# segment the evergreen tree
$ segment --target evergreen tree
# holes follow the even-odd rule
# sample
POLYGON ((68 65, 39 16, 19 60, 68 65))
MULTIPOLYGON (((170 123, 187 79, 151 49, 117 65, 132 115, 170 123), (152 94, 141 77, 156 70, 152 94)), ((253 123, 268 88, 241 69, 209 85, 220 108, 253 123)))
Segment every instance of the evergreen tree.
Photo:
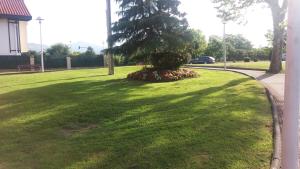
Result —
POLYGON ((192 37, 187 30, 188 26, 188 21, 184 18, 185 14, 180 12, 177 7, 181 4, 179 0, 116 0, 120 6, 120 10, 118 13, 120 17, 119 21, 113 24, 112 28, 113 34, 110 38, 110 41, 114 44, 122 44, 113 48, 113 52, 123 54, 124 56, 133 57, 145 61, 150 61, 155 68, 164 69, 175 69, 186 62, 188 49, 190 46, 189 41, 192 37))
POLYGON ((85 57, 96 57, 96 54, 93 48, 89 46, 84 54, 85 57))
POLYGON ((70 52, 68 46, 58 43, 60 44, 56 44, 47 49, 46 53, 46 57, 55 58, 65 58, 69 56, 70 52))

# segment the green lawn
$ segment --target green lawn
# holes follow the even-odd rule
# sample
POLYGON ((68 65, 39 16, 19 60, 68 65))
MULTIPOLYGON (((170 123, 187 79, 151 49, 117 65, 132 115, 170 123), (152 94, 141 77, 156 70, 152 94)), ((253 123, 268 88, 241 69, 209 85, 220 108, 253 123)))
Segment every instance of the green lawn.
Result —
MULTIPOLYGON (((228 67, 237 68, 242 68, 259 69, 268 70, 270 65, 270 62, 268 61, 260 61, 258 62, 228 62, 227 65, 228 67)), ((209 66, 224 67, 224 63, 217 62, 219 63, 211 64, 194 64, 192 65, 205 66, 209 66)), ((285 69, 285 62, 283 62, 283 69, 285 69)))
POLYGON ((97 169, 101 168, 112 169, 191 169, 195 168, 212 169, 268 169, 272 151, 272 120, 269 104, 262 86, 255 81, 245 76, 233 73, 203 70, 198 70, 201 77, 182 81, 165 83, 145 83, 125 80, 126 74, 139 69, 138 67, 124 67, 116 69, 117 76, 106 76, 107 69, 99 69, 64 71, 40 74, 14 75, 0 75, 0 169, 97 169))

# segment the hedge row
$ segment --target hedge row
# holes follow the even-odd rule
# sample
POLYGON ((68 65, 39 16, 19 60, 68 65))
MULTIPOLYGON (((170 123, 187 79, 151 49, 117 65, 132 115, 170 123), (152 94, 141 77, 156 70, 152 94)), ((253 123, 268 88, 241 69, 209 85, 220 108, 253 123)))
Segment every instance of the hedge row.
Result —
POLYGON ((95 57, 87 57, 81 56, 73 57, 72 60, 72 67, 95 67, 104 66, 104 56, 102 55, 98 55, 95 57))
POLYGON ((17 69, 18 65, 25 65, 30 63, 30 57, 28 56, 0 56, 0 69, 17 69))
MULTIPOLYGON (((24 56, 0 56, 0 69, 17 69, 18 65, 29 65, 30 63, 30 57, 28 56, 22 55, 24 56)), ((104 59, 103 55, 99 55, 95 57, 76 57, 72 58, 72 67, 99 67, 104 66, 104 59)), ((59 68, 66 68, 67 63, 66 62, 66 58, 53 58, 45 57, 44 60, 45 67, 46 69, 59 68)), ((35 64, 39 64, 40 66, 41 60, 40 62, 40 57, 35 57, 35 64)))

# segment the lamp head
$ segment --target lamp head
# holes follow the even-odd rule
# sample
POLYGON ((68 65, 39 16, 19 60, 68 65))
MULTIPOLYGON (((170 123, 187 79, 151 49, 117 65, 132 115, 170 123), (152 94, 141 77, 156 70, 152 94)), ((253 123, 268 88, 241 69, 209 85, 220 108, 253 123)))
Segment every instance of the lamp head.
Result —
POLYGON ((43 19, 39 16, 40 17, 38 17, 35 19, 41 23, 41 21, 45 20, 43 19))

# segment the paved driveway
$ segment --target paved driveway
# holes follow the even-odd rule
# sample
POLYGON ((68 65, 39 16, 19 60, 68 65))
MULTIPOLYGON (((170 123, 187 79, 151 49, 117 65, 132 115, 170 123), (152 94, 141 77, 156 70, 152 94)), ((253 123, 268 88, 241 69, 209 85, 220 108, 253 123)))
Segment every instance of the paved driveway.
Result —
POLYGON ((235 71, 246 74, 253 77, 264 84, 277 99, 283 101, 284 99, 284 90, 285 78, 285 74, 268 74, 263 71, 244 70, 236 69, 231 69, 231 71, 235 71))
MULTIPOLYGON (((263 83, 270 91, 277 99, 283 101, 284 99, 284 88, 285 78, 285 74, 269 74, 264 71, 249 70, 235 69, 226 69, 229 71, 237 72, 245 74, 254 78, 263 83)), ((191 67, 194 68, 198 68, 216 70, 225 70, 221 68, 216 68, 200 67, 191 67)))

